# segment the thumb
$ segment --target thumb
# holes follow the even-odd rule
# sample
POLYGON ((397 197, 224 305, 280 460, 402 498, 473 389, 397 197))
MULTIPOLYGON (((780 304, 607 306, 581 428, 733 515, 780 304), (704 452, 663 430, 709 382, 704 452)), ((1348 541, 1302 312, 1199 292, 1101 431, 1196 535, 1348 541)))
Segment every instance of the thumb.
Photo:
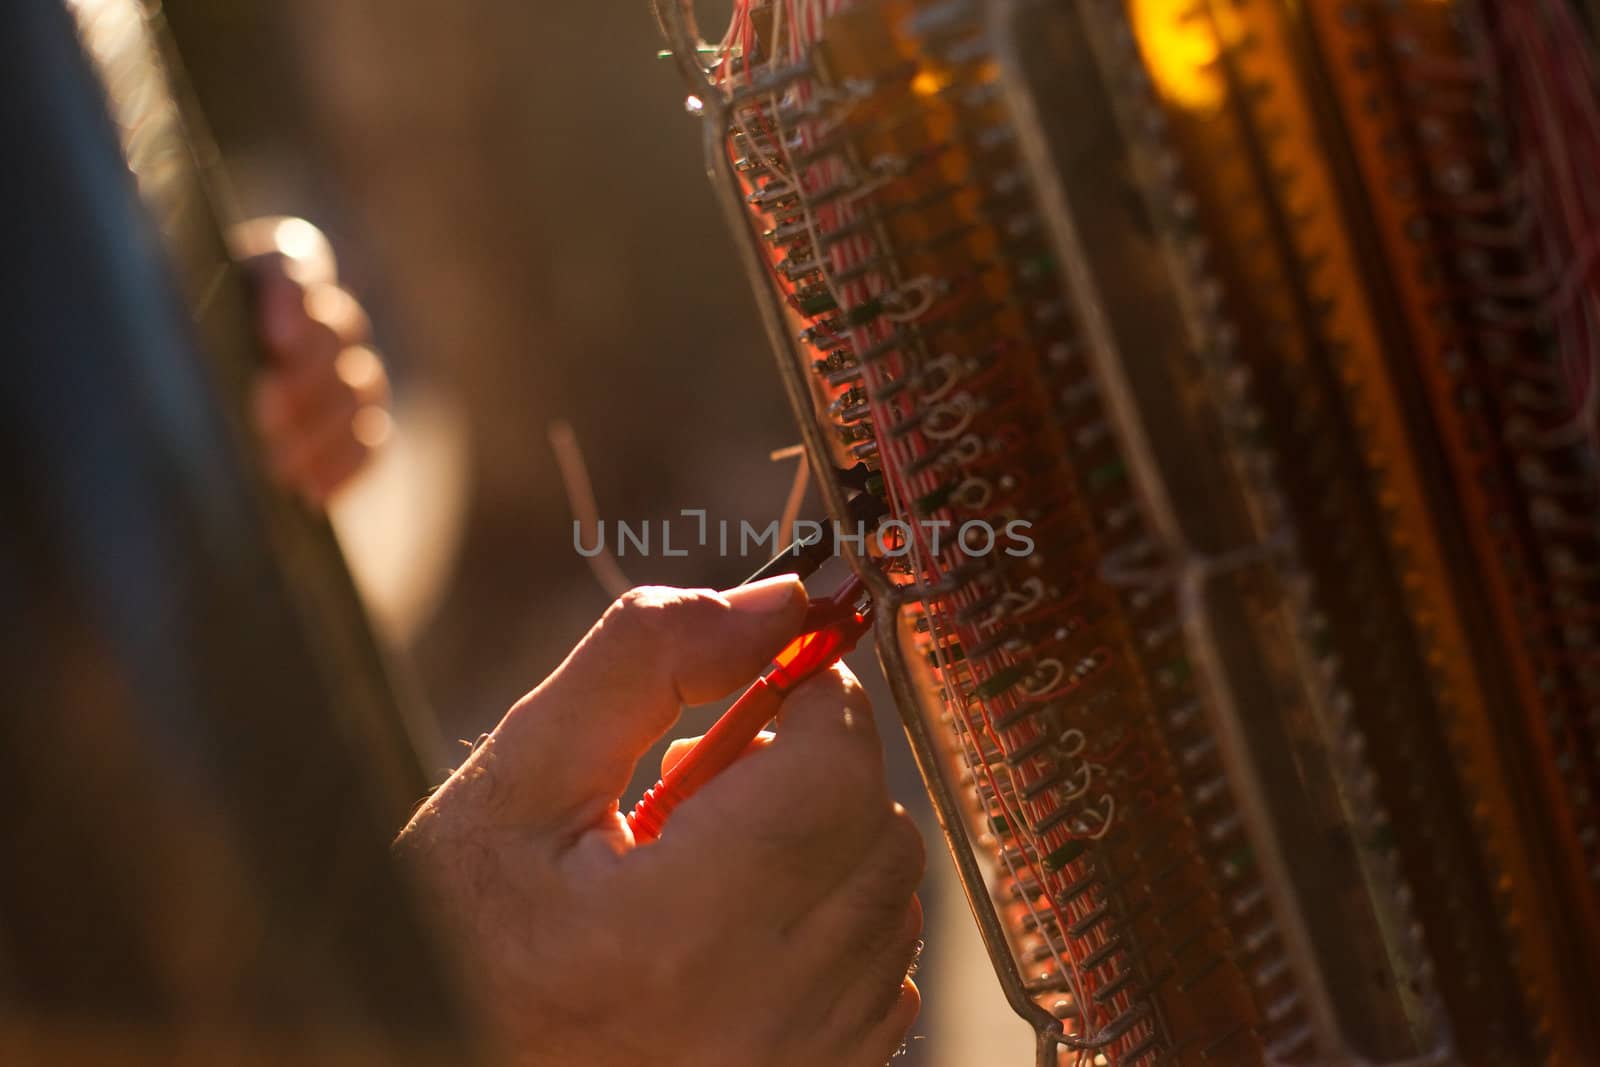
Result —
POLYGON ((613 808, 640 757, 677 719, 682 706, 718 699, 751 680, 800 631, 807 604, 802 583, 791 575, 723 592, 652 587, 633 590, 615 602, 558 669, 508 713, 494 732, 497 776, 516 783, 508 789, 509 815, 524 823, 577 818, 583 826, 613 808))

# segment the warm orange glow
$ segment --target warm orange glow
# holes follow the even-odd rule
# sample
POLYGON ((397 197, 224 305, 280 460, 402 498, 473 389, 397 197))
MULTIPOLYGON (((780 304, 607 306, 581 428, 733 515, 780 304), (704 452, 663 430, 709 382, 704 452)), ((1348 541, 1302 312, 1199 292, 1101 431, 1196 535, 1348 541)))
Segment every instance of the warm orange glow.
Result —
POLYGON ((1206 12, 1192 0, 1131 0, 1129 11, 1134 30, 1152 79, 1161 95, 1175 105, 1191 111, 1212 111, 1221 105, 1226 90, 1216 66, 1220 49, 1206 12))
POLYGON ((927 68, 923 68, 913 78, 911 82, 911 88, 916 94, 924 96, 931 96, 942 90, 948 83, 948 79, 927 68))

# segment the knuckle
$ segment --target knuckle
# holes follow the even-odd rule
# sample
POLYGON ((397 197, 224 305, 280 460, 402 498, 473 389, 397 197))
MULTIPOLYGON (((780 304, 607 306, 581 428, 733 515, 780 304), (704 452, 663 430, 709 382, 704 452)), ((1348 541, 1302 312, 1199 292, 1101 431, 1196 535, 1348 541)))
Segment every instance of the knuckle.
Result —
POLYGON ((895 910, 895 929, 902 925, 903 910, 908 904, 923 876, 924 857, 919 837, 893 832, 882 848, 882 858, 875 878, 876 890, 884 899, 886 907, 895 910))
POLYGON ((809 716, 821 716, 835 713, 847 706, 849 700, 846 680, 836 667, 819 673, 804 681, 792 691, 785 701, 786 708, 791 711, 799 711, 809 716))
POLYGON ((314 320, 327 326, 347 344, 358 343, 365 340, 371 328, 360 302, 347 290, 333 283, 319 283, 307 288, 304 299, 307 314, 314 320))
POLYGON ((857 677, 842 662, 837 664, 830 673, 837 685, 837 698, 841 711, 841 722, 848 734, 876 753, 880 747, 870 699, 857 677))
POLYGON ((860 681, 847 665, 839 661, 807 680, 802 687, 796 690, 796 694, 809 701, 826 705, 829 709, 845 714, 843 720, 848 727, 871 719, 871 703, 860 681))
POLYGON ((379 356, 372 348, 361 344, 347 346, 337 357, 335 368, 338 377, 361 397, 369 402, 376 402, 387 398, 388 382, 387 373, 379 356))
POLYGON ((717 609, 719 605, 708 591, 661 586, 642 586, 628 590, 613 602, 603 615, 598 628, 607 640, 618 640, 624 645, 637 648, 639 654, 668 656, 684 634, 693 632, 704 611, 717 609))
POLYGON ((674 591, 665 587, 645 586, 631 589, 625 592, 612 603, 603 616, 602 623, 610 629, 628 634, 653 634, 663 631, 668 625, 674 591))
POLYGON ((882 751, 870 703, 858 680, 840 663, 810 679, 794 691, 784 705, 790 718, 803 719, 807 724, 806 736, 826 748, 828 757, 840 762, 842 770, 851 776, 850 780, 869 788, 879 785, 882 779, 882 751))
POLYGON ((841 661, 836 663, 830 673, 838 680, 844 699, 853 705, 857 705, 863 709, 870 710, 871 705, 865 689, 857 675, 844 663, 841 661))
POLYGON ((914 894, 911 903, 908 907, 905 922, 904 931, 911 948, 911 959, 907 969, 914 974, 919 965, 921 953, 923 947, 922 936, 926 928, 926 917, 919 898, 914 894))
POLYGON ((279 217, 271 220, 271 246, 285 254, 298 274, 309 279, 331 279, 337 275, 337 265, 332 246, 323 232, 307 220, 295 217, 279 217))
POLYGON ((862 886, 858 892, 855 908, 858 918, 866 932, 864 957, 869 960, 877 958, 897 941, 903 922, 904 903, 898 892, 886 891, 892 888, 889 881, 880 877, 862 886))
POLYGON ((708 591, 678 588, 669 586, 639 586, 624 592, 611 606, 608 612, 652 625, 664 625, 687 610, 692 610, 712 598, 708 591))
POLYGON ((891 855, 894 868, 902 873, 913 886, 920 883, 925 872, 927 860, 926 847, 921 834, 914 821, 908 813, 897 805, 890 817, 886 832, 885 850, 891 855))

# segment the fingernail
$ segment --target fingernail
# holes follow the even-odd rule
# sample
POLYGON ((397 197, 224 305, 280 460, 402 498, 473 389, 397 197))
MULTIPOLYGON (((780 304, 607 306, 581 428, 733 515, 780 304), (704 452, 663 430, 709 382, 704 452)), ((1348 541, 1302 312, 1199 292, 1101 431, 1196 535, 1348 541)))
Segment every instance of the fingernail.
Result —
POLYGON ((803 585, 797 576, 791 575, 782 575, 726 591, 722 594, 737 612, 754 615, 769 615, 778 613, 788 608, 804 595, 803 585))

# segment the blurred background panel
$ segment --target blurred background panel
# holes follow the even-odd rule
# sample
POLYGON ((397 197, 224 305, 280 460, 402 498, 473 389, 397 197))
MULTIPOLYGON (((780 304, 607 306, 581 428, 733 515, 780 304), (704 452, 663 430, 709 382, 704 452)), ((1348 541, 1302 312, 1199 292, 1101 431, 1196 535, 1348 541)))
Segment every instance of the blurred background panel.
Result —
MULTIPOLYGON (((731 518, 770 519, 781 509, 787 476, 765 457, 794 437, 730 244, 701 174, 694 133, 670 68, 653 58, 657 45, 648 11, 570 9, 553 18, 539 5, 488 3, 449 5, 359 0, 337 4, 179 1, 165 5, 193 81, 223 148, 245 213, 306 213, 334 238, 346 280, 370 305, 405 404, 416 401, 460 415, 434 419, 428 429, 463 440, 466 516, 457 567, 430 621, 418 610, 396 622, 418 635, 416 651, 438 708, 468 728, 487 723, 581 633, 607 600, 574 553, 567 508, 545 430, 554 419, 570 420, 588 454, 603 514, 638 521, 700 506, 731 518)), ((708 583, 737 580, 744 562, 654 557, 628 568, 633 580, 708 583)), ((402 513, 395 525, 437 521, 402 513)))
MULTIPOLYGON (((781 513, 793 468, 768 456, 798 439, 725 224, 703 173, 698 134, 645 3, 548 5, 496 0, 443 4, 406 0, 166 0, 163 7, 245 215, 304 215, 326 230, 339 253, 342 278, 367 304, 396 383, 397 436, 378 464, 335 505, 338 527, 381 626, 405 649, 448 737, 473 738, 556 664, 610 600, 574 548, 571 514, 547 431, 555 420, 569 421, 585 454, 602 518, 636 523, 676 518, 675 546, 695 529, 679 510, 704 508, 711 519, 765 525, 781 513)), ((868 649, 852 658, 876 696, 897 797, 917 814, 930 841, 929 942, 921 976, 927 1006, 903 1063, 971 1067, 1029 1062, 1029 1034, 1001 1002, 868 649)), ((757 547, 749 555, 627 556, 620 561, 631 582, 730 586, 760 562, 757 547)), ((655 778, 654 756, 640 768, 635 793, 655 778)), ((706 4, 703 25, 721 26, 727 12, 706 4)), ((680 729, 709 724, 711 713, 697 712, 680 729)))

